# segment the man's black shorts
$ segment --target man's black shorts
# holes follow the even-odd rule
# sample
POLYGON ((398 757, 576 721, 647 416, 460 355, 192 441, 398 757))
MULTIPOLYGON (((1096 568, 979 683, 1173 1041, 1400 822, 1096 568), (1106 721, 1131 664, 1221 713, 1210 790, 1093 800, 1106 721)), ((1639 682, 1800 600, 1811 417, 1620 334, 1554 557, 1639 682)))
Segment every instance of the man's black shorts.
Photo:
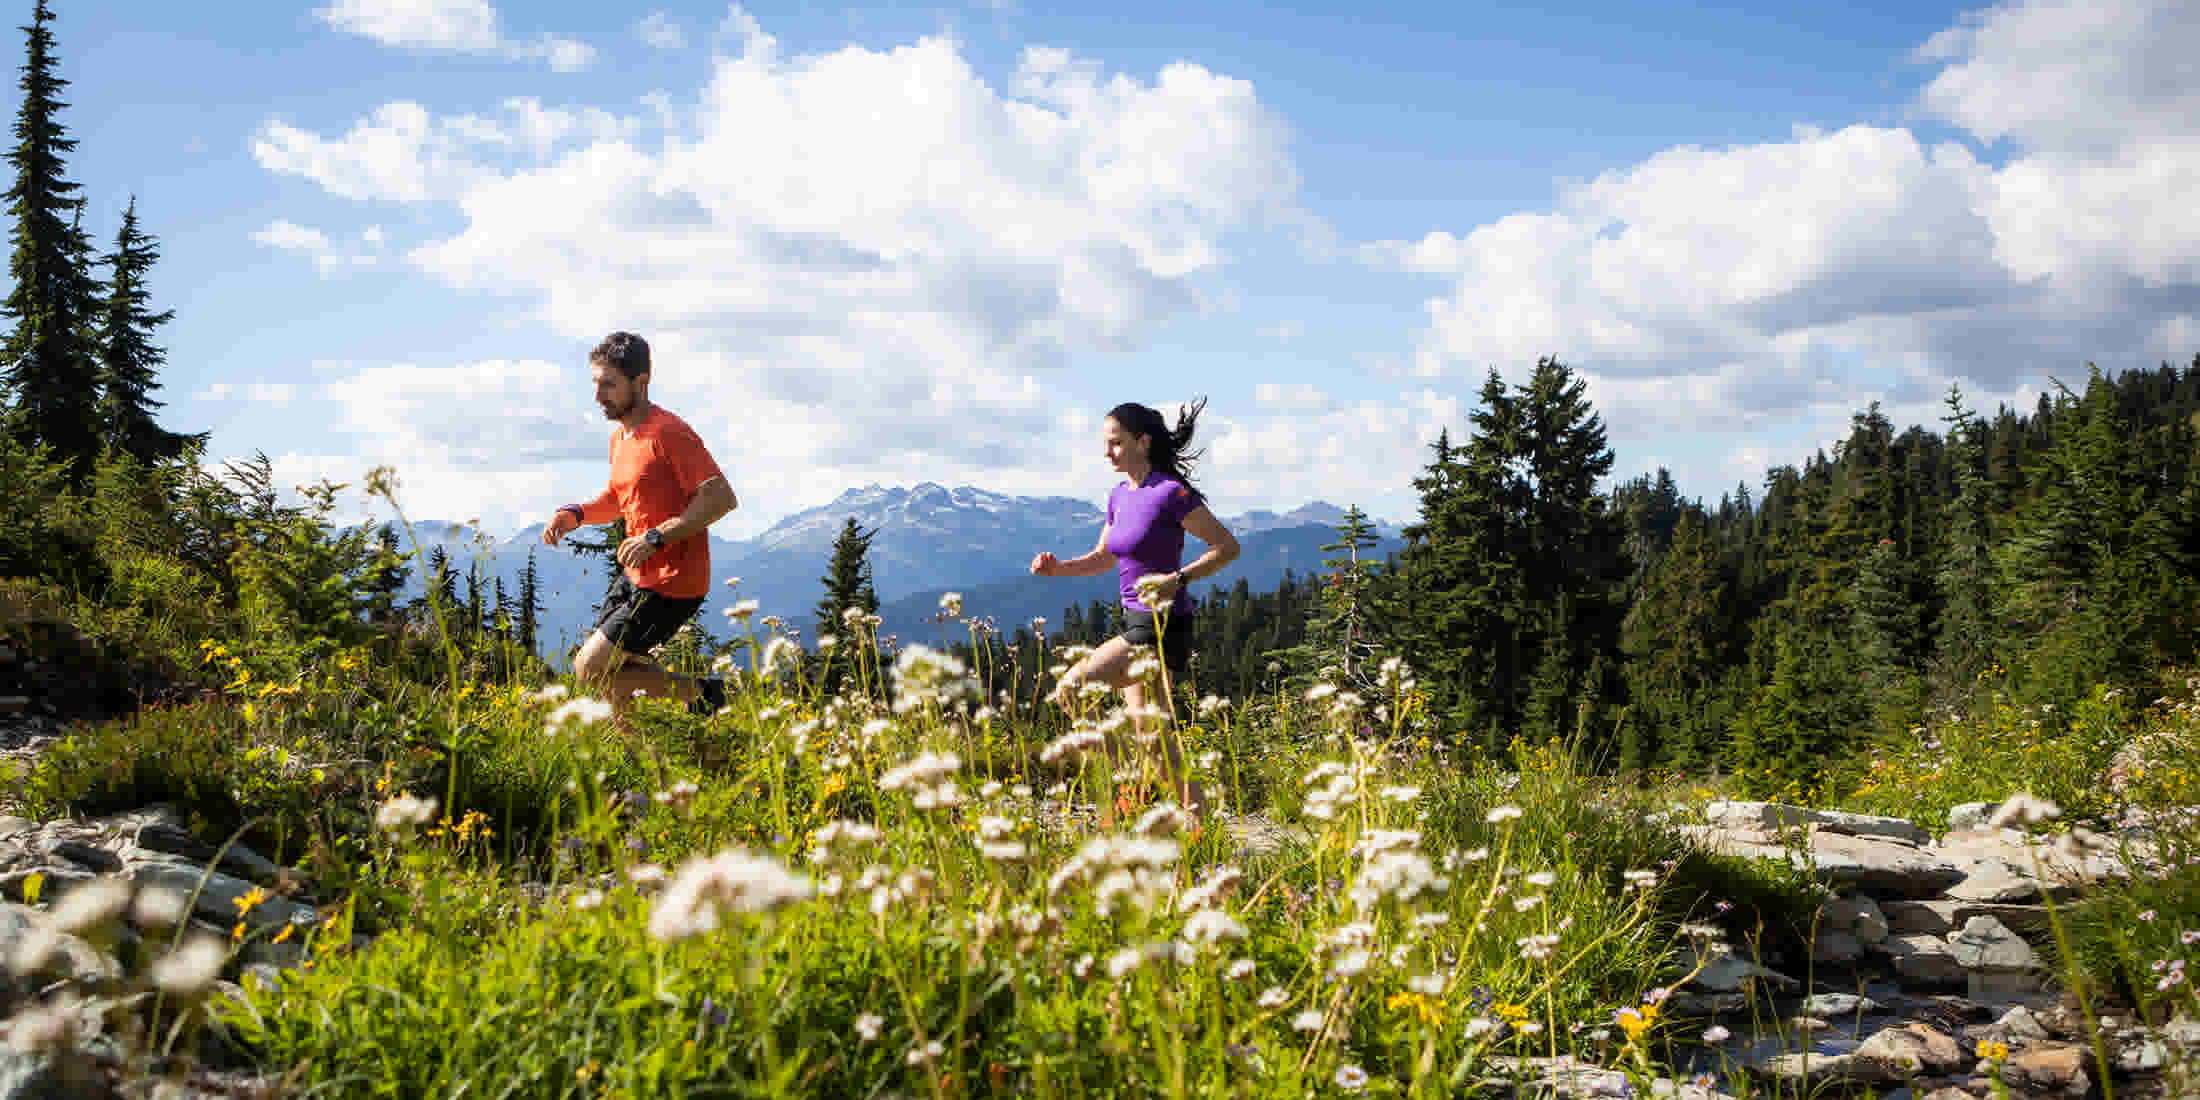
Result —
POLYGON ((669 597, 635 585, 623 572, 615 578, 608 590, 595 627, 623 651, 631 655, 644 657, 667 640, 698 611, 704 602, 704 597, 680 598, 669 597))
POLYGON ((1153 614, 1125 607, 1124 613, 1130 623, 1120 636, 1132 645, 1159 648, 1165 667, 1169 670, 1173 682, 1181 682, 1190 652, 1194 628, 1194 614, 1185 610, 1168 615, 1165 634, 1157 630, 1153 614))

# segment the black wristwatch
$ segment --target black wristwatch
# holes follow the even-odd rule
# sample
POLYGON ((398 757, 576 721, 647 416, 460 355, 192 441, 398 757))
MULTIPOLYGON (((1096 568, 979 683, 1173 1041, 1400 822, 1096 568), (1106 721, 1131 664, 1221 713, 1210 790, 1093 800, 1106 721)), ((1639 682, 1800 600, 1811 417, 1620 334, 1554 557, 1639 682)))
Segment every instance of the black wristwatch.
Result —
POLYGON ((657 550, 663 550, 665 543, 661 530, 653 528, 644 533, 643 538, 651 547, 657 550))

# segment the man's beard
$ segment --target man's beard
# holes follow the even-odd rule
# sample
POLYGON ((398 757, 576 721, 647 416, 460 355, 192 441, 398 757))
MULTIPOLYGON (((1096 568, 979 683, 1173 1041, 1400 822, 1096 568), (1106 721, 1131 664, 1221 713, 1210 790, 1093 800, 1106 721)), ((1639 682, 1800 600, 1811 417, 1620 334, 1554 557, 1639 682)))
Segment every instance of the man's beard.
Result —
POLYGON ((635 406, 635 400, 631 397, 624 405, 614 406, 607 404, 602 405, 607 419, 619 420, 630 414, 635 406))

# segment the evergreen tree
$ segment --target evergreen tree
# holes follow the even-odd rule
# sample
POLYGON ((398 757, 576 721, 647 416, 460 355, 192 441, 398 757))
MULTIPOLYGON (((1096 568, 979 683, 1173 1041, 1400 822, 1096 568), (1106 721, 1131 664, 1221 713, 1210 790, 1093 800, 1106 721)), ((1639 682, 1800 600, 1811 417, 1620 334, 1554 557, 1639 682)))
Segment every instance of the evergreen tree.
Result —
POLYGON ((396 615, 397 594, 402 591, 405 580, 405 562, 411 556, 401 551, 398 537, 393 524, 385 522, 375 530, 374 561, 367 574, 365 607, 369 622, 379 625, 386 624, 396 615))
MULTIPOLYGON (((1365 553, 1380 542, 1366 513, 1355 504, 1349 507, 1336 527, 1338 538, 1320 548, 1335 555, 1323 561, 1327 571, 1319 591, 1319 603, 1304 646, 1298 648, 1302 672, 1312 673, 1316 666, 1335 665, 1347 680, 1365 681, 1374 671, 1367 666, 1375 648, 1371 641, 1368 621, 1371 584, 1377 563, 1365 553)), ((1221 648, 1202 646, 1200 652, 1227 652, 1221 648)), ((1213 608, 1209 608, 1209 621, 1214 621, 1213 608)), ((1225 638, 1220 645, 1233 644, 1225 638)))
POLYGON ((1947 462, 1953 474, 1954 496, 1945 509, 1941 550, 1936 578, 1942 608, 1935 629, 1936 675, 1943 690, 1965 690, 1994 660, 1992 536, 1990 529, 1991 490, 1985 469, 1982 438, 1985 429, 1964 405, 1959 388, 1952 386, 1946 400, 1947 462))
POLYGON ((155 422, 153 412, 163 404, 150 396, 158 386, 155 378, 165 353, 152 340, 153 330, 173 319, 173 311, 150 312, 144 275, 158 258, 157 244, 138 230, 134 197, 125 212, 113 252, 104 258, 111 271, 95 342, 100 364, 98 381, 101 394, 99 419, 104 432, 103 443, 145 461, 173 459, 206 437, 168 432, 155 422))
POLYGON ((871 567, 867 559, 868 547, 877 530, 866 531, 850 516, 834 541, 826 574, 820 578, 826 592, 814 612, 819 634, 838 634, 842 641, 836 648, 822 654, 820 660, 823 690, 828 696, 838 691, 843 677, 854 668, 851 653, 858 640, 857 634, 846 627, 842 615, 851 608, 875 614, 880 604, 873 585, 871 567))
POLYGON ((1630 707, 1621 729, 1620 760, 1623 767, 1639 769, 1667 762, 1687 769, 1714 761, 1725 730, 1713 703, 1714 689, 1725 658, 1727 588, 1701 512, 1692 507, 1683 511, 1668 549, 1646 575, 1642 590, 1623 621, 1622 638, 1630 707))
POLYGON ((420 618, 432 622, 451 623, 460 610, 457 588, 457 580, 444 547, 437 545, 430 547, 427 558, 422 605, 434 600, 435 607, 423 609, 427 612, 420 618))
POLYGON ((517 607, 518 617, 518 640, 521 647, 530 657, 539 653, 538 639, 539 617, 544 608, 539 591, 539 575, 534 551, 530 549, 525 567, 521 573, 517 607))
POLYGON ((20 85, 25 95, 14 127, 18 142, 8 157, 17 174, 8 196, 13 220, 11 271, 13 286, 4 311, 16 324, 0 351, 6 365, 0 378, 11 402, 8 431, 26 444, 44 444, 82 480, 100 447, 98 371, 87 336, 95 309, 95 286, 84 265, 91 249, 80 228, 81 202, 77 185, 64 177, 64 156, 76 147, 59 123, 60 93, 69 83, 56 74, 47 0, 36 0, 33 23, 26 27, 27 57, 20 85))

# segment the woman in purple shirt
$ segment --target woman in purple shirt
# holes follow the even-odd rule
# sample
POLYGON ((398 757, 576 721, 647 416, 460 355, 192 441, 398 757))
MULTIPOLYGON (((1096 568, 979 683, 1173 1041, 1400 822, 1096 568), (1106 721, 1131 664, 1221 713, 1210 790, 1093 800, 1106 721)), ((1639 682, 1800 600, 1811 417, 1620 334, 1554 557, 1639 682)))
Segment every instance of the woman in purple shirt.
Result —
MULTIPOLYGON (((1214 575, 1240 554, 1237 542, 1207 508, 1203 495, 1190 483, 1187 466, 1200 456, 1188 449, 1204 399, 1181 411, 1173 432, 1159 412, 1140 403, 1118 405, 1103 422, 1104 451, 1112 467, 1126 477, 1110 493, 1106 523, 1093 550, 1065 561, 1046 551, 1035 556, 1029 570, 1037 576, 1096 576, 1115 566, 1128 629, 1102 644, 1063 678, 1056 697, 1066 698, 1088 679, 1117 688, 1134 714, 1145 702, 1145 686, 1130 676, 1134 646, 1156 646, 1173 682, 1180 682, 1189 650, 1193 606, 1186 588, 1190 582, 1214 575), (1181 563, 1186 532, 1205 543, 1206 550, 1188 566, 1181 563), (1166 614, 1163 623, 1140 593, 1142 579, 1166 614)), ((1204 809, 1197 785, 1183 783, 1173 742, 1164 759, 1189 811, 1204 809)), ((1104 820, 1113 807, 1102 806, 1104 820)))

